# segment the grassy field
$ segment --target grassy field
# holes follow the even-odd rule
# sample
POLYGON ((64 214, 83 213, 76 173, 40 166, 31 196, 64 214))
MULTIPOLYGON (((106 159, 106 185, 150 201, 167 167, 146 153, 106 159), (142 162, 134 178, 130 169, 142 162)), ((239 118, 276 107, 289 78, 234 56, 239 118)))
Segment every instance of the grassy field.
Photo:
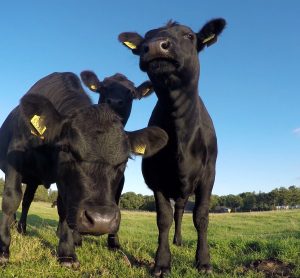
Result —
MULTIPOLYGON (((127 277, 149 277, 157 245, 157 231, 154 213, 123 211, 120 233, 120 241, 122 245, 122 252, 109 251, 106 246, 106 236, 98 237, 84 237, 83 246, 76 249, 81 265, 78 270, 74 270, 60 267, 55 257, 58 240, 55 234, 58 219, 56 209, 50 207, 50 203, 32 203, 28 219, 27 236, 21 236, 12 228, 12 238, 10 263, 5 267, 0 268, 0 277, 87 277, 127 277)), ((210 277, 300 277, 300 210, 292 211, 230 214, 214 214, 210 216, 209 235, 209 242, 214 273, 210 277), (282 263, 289 272, 271 276, 272 267, 279 268, 282 263), (272 261, 262 261, 270 258, 272 261), (264 266, 258 262, 265 262, 264 266)), ((201 277, 193 267, 196 244, 196 234, 192 222, 192 214, 185 214, 183 224, 183 247, 178 247, 171 245, 172 259, 172 277, 201 277)), ((173 228, 170 234, 173 235, 173 228)))

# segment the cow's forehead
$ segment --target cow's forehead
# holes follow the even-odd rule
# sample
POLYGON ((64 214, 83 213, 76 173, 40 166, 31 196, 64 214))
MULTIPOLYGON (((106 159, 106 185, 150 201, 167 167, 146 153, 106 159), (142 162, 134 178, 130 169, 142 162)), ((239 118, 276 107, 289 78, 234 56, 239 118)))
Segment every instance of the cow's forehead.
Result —
POLYGON ((177 24, 172 24, 174 25, 169 25, 165 26, 155 29, 153 29, 149 31, 145 34, 145 39, 150 39, 153 37, 155 37, 163 34, 164 35, 168 34, 166 33, 168 32, 173 33, 182 32, 186 33, 193 32, 189 27, 183 25, 177 24))
POLYGON ((130 89, 134 88, 134 83, 126 78, 124 75, 119 74, 115 74, 114 76, 108 77, 103 80, 103 86, 106 87, 124 87, 130 89))

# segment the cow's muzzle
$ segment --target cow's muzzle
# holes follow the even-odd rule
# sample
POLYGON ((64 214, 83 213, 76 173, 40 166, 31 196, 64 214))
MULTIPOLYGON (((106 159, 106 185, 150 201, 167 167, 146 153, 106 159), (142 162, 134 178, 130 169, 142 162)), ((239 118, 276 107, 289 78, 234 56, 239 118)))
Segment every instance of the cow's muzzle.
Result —
POLYGON ((77 223, 76 228, 78 232, 82 234, 99 235, 115 233, 118 231, 120 222, 120 212, 119 208, 115 205, 116 206, 106 206, 87 208, 83 208, 79 209, 77 216, 77 223))

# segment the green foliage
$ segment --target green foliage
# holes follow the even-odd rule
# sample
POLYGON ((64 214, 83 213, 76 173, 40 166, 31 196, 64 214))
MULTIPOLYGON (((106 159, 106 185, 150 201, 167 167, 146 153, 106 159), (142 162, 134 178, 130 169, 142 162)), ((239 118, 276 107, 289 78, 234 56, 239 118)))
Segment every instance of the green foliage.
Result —
POLYGON ((0 179, 0 195, 2 196, 4 188, 4 181, 1 177, 0 179))
POLYGON ((49 189, 48 194, 48 201, 52 203, 57 200, 58 195, 58 191, 57 190, 53 190, 49 189))
POLYGON ((124 209, 135 210, 140 209, 141 206, 145 203, 143 195, 134 193, 135 192, 129 192, 122 194, 120 201, 120 207, 124 209))
POLYGON ((49 202, 48 191, 44 186, 38 186, 38 187, 35 194, 34 199, 34 201, 38 201, 49 202))
POLYGON ((213 195, 211 199, 211 207, 212 211, 216 206, 225 206, 232 209, 234 211, 260 211, 271 210, 275 208, 275 206, 287 206, 292 207, 300 204, 300 187, 291 186, 288 188, 281 187, 275 189, 268 193, 261 192, 257 193, 253 192, 245 192, 238 195, 233 195, 219 196, 213 195))
POLYGON ((154 211, 155 211, 155 200, 153 195, 146 195, 144 196, 140 194, 137 194, 133 192, 128 192, 123 194, 122 193, 120 200, 120 206, 122 209, 135 210, 154 211))
MULTIPOLYGON (((268 193, 261 192, 257 193, 253 192, 245 192, 238 195, 229 194, 224 196, 212 195, 210 205, 210 211, 214 211, 217 206, 224 206, 229 208, 233 211, 265 211, 275 209, 275 206, 283 206, 287 205, 291 207, 298 205, 300 205, 300 188, 294 185, 287 188, 281 187, 275 189, 268 193)), ((143 195, 132 192, 127 192, 122 194, 120 200, 120 207, 123 209, 134 210, 155 211, 155 200, 153 195, 143 195)), ((53 203, 57 198, 57 190, 46 190, 43 186, 39 186, 35 195, 34 201, 41 201, 53 203)), ((4 180, 0 177, 0 195, 2 196, 4 185, 4 180)), ((195 203, 195 197, 193 194, 189 199, 190 208, 192 203, 195 203)), ((24 185, 23 187, 23 193, 24 191, 24 185)))

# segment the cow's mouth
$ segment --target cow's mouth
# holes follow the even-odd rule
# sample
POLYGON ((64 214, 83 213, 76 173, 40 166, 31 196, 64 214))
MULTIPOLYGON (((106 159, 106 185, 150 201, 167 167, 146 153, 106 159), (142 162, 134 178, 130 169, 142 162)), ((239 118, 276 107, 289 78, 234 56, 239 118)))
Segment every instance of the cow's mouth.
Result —
POLYGON ((156 57, 151 59, 150 59, 141 63, 141 69, 150 73, 157 74, 168 73, 176 71, 180 66, 180 63, 176 60, 172 58, 168 57, 156 57))

